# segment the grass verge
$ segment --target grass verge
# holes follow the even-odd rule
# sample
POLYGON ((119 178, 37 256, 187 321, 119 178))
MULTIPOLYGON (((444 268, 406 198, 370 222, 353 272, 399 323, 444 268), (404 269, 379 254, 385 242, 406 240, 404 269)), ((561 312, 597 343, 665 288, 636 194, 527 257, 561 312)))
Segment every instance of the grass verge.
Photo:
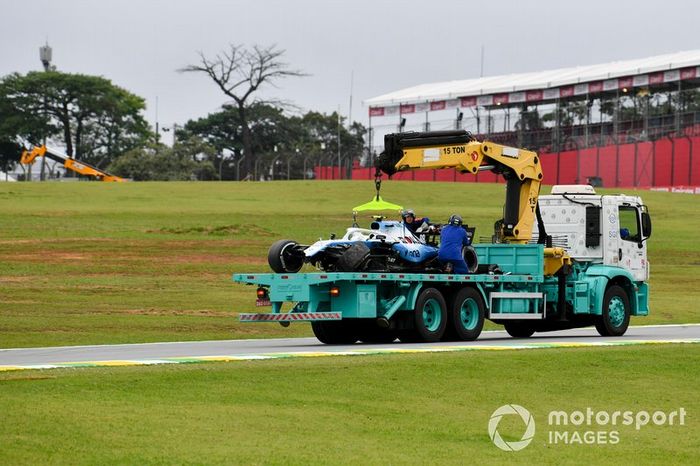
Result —
MULTIPOLYGON (((255 312, 253 289, 230 282, 231 273, 267 271, 266 254, 270 243, 284 236, 308 243, 332 232, 341 233, 351 222, 351 207, 369 201, 374 189, 371 181, 337 182, 296 182, 258 183, 0 183, 0 347, 9 347, 311 335, 308 325, 296 324, 286 330, 276 325, 238 324, 237 312, 255 312)), ((700 251, 696 240, 700 224, 695 196, 669 193, 641 192, 652 213, 655 232, 649 243, 651 267, 651 315, 632 323, 641 324, 700 321, 697 303, 700 298, 700 251)), ((489 235, 503 203, 503 186, 492 184, 405 182, 384 182, 383 196, 439 221, 458 211, 468 224, 477 226, 477 237, 489 235)))
MULTIPOLYGON (((146 367, 36 371, 0 374, 0 412, 4 413, 0 429, 0 456, 5 464, 69 463, 74 464, 224 463, 229 464, 461 464, 468 463, 609 464, 695 463, 700 453, 700 400, 696 395, 698 345, 671 345, 660 347, 605 348, 410 355, 343 357, 146 367), (550 410, 584 411, 589 407, 595 411, 669 411, 686 409, 685 426, 589 426, 559 428, 569 432, 618 431, 619 444, 550 444, 547 417, 550 410), (495 409, 510 402, 524 406, 534 415, 537 431, 531 444, 520 452, 502 452, 491 443, 487 433, 488 420, 495 409)), ((525 429, 517 417, 505 416, 498 429, 506 441, 518 440, 525 429)))

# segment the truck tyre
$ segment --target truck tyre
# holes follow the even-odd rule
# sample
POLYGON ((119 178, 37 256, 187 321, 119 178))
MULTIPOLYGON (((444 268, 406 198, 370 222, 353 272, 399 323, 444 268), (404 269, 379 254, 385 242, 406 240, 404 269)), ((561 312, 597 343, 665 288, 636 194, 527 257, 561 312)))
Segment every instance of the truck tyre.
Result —
POLYGON ((601 336, 623 336, 629 326, 630 316, 630 309, 629 298, 623 288, 618 285, 613 285, 608 287, 604 296, 602 314, 597 320, 595 325, 597 330, 601 336))
POLYGON ((438 341, 443 337, 447 324, 447 312, 445 300, 441 292, 434 288, 427 288, 422 291, 418 297, 414 311, 414 330, 413 335, 400 336, 402 342, 411 340, 411 336, 415 337, 418 341, 427 342, 434 342, 438 341))
POLYGON ((518 338, 529 338, 535 333, 534 329, 531 324, 524 322, 507 322, 503 324, 506 331, 511 337, 518 338))
POLYGON ((356 343, 358 339, 358 333, 355 325, 351 322, 340 320, 342 321, 316 321, 311 323, 312 329, 314 334, 319 341, 325 344, 333 345, 350 344, 356 343))
POLYGON ((339 258, 336 265, 336 269, 341 272, 352 272, 360 270, 370 253, 370 251, 367 245, 360 242, 352 244, 339 258))
POLYGON ((464 287, 452 296, 448 308, 448 319, 447 328, 445 335, 455 340, 470 341, 476 340, 480 334, 483 328, 485 311, 482 298, 478 290, 472 287, 464 287))
POLYGON ((371 321, 361 323, 358 332, 360 342, 368 344, 376 344, 391 343, 396 340, 397 336, 395 331, 392 329, 379 327, 374 320, 369 320, 371 321))
POLYGON ((268 263, 273 271, 277 273, 296 273, 301 269, 304 263, 304 256, 295 252, 294 250, 298 243, 292 240, 282 239, 272 244, 268 252, 268 263))

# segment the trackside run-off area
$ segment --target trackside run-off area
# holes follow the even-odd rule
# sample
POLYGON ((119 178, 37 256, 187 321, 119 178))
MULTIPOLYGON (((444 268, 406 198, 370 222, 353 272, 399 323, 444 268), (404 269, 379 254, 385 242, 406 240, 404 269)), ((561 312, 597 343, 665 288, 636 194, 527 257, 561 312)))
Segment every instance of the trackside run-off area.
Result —
MULTIPOLYGON (((265 255, 271 243, 284 236, 309 242, 342 231, 352 222, 351 207, 366 202, 374 190, 370 181, 300 182, 262 183, 44 183, 0 184, 0 275, 2 282, 0 321, 3 348, 145 342, 311 336, 308 324, 293 324, 287 329, 275 324, 241 324, 237 314, 261 311, 255 307, 255 287, 231 284, 231 274, 269 272, 265 255)), ((696 233, 700 227, 694 195, 641 191, 628 193, 642 196, 654 217, 654 232, 648 243, 650 267, 650 316, 632 319, 631 325, 700 322, 696 304, 700 299, 700 257, 696 233)), ((495 213, 500 212, 504 188, 498 184, 384 182, 383 196, 411 207, 432 218, 446 220, 458 205, 466 223, 476 227, 476 239, 491 235, 495 213)), ((486 330, 499 327, 487 323, 486 330)))
MULTIPOLYGON (((120 367, 0 373, 1 451, 4 464, 46 463, 94 464, 115 463, 299 464, 464 464, 466 458, 474 463, 603 464, 639 463, 694 464, 700 454, 698 416, 700 401, 694 393, 700 346, 682 344, 621 347, 494 351, 435 354, 400 354, 389 357, 354 357, 310 358, 146 367, 120 367), (655 425, 650 421, 638 430, 633 425, 549 426, 548 415, 553 409, 574 415, 578 412, 671 412, 685 409, 684 425, 655 425), (525 448, 517 452, 502 451, 493 444, 487 428, 497 408, 514 404, 527 409, 535 426, 534 436, 525 448), (570 439, 590 437, 592 431, 599 438, 619 438, 616 443, 587 443, 570 439), (552 432, 567 432, 569 443, 549 441, 552 432)), ((503 416, 497 430, 505 442, 519 441, 526 429, 519 416, 503 416)))
MULTIPOLYGON (((340 182, 210 183, 86 183, 0 184, 0 346, 3 359, 0 375, 0 457, 4 464, 67 463, 74 464, 139 463, 276 464, 428 464, 501 463, 580 464, 662 463, 693 464, 700 455, 700 400, 695 396, 700 345, 693 343, 697 326, 651 325, 699 323, 700 248, 696 245, 700 222, 694 197, 684 194, 640 192, 654 217, 654 234, 648 243, 651 268, 649 317, 633 318, 629 333, 623 338, 597 338, 592 328, 513 340, 490 323, 479 340, 464 346, 443 342, 427 345, 354 345, 348 348, 323 346, 313 339, 309 324, 241 324, 238 313, 255 313, 255 287, 231 284, 231 273, 269 273, 265 255, 271 243, 284 236, 311 242, 345 230, 351 221, 350 207, 369 200, 371 182, 340 182), (671 413, 685 411, 684 425, 633 424, 549 426, 549 413, 557 409, 575 421, 577 413, 629 412, 643 420, 643 413, 671 413), (109 344, 160 342, 143 354, 117 354, 109 344), (516 453, 496 447, 494 425, 504 444, 518 445, 527 433, 526 446, 516 453), (529 413, 526 424, 516 415, 495 415, 516 405, 529 413), (216 345, 203 352, 192 349, 207 343, 216 345)), ((489 235, 502 200, 502 185, 435 183, 384 183, 383 195, 434 219, 448 219, 456 204, 478 237, 489 235)))

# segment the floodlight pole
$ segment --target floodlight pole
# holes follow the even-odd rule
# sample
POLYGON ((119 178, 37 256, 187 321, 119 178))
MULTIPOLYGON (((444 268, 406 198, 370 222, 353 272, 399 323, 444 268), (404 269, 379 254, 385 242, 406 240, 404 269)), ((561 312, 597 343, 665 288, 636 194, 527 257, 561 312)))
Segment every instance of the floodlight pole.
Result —
MULTIPOLYGON (((52 49, 47 42, 44 46, 40 47, 40 59, 46 73, 52 70, 51 64, 52 58, 52 49)), ((40 181, 45 181, 45 173, 46 157, 41 157, 40 181)), ((44 117, 46 122, 48 117, 47 106, 47 98, 45 93, 43 97, 44 109, 44 117)), ((45 147, 47 140, 46 135, 44 127, 43 144, 45 147)), ((28 180, 31 180, 31 163, 29 166, 29 175, 28 180)))
POLYGON ((308 177, 307 176, 307 170, 309 158, 310 159, 314 157, 314 155, 307 155, 303 160, 303 178, 305 181, 308 177))
POLYGON ((373 138, 372 117, 370 112, 369 117, 369 124, 367 132, 367 141, 369 156, 369 161, 370 173, 371 171, 371 167, 375 166, 374 165, 373 154, 373 138))
POLYGON ((239 181, 241 180, 240 173, 240 166, 241 162, 245 159, 245 155, 241 155, 236 163, 236 173, 237 181, 239 181))
POLYGON ((341 127, 340 106, 338 109, 337 133, 337 148, 338 170, 338 179, 342 179, 342 175, 341 172, 342 168, 341 161, 341 146, 340 133, 341 127))

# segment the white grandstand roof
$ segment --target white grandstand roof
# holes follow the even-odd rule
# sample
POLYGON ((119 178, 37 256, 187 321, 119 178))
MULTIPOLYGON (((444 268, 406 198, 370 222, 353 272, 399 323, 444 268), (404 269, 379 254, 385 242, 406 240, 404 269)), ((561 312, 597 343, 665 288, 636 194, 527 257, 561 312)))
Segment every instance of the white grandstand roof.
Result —
POLYGON ((565 68, 546 71, 514 74, 423 84, 392 92, 365 100, 364 104, 371 107, 389 106, 457 98, 553 88, 611 79, 700 66, 700 50, 692 50, 639 59, 620 61, 594 65, 565 68))

